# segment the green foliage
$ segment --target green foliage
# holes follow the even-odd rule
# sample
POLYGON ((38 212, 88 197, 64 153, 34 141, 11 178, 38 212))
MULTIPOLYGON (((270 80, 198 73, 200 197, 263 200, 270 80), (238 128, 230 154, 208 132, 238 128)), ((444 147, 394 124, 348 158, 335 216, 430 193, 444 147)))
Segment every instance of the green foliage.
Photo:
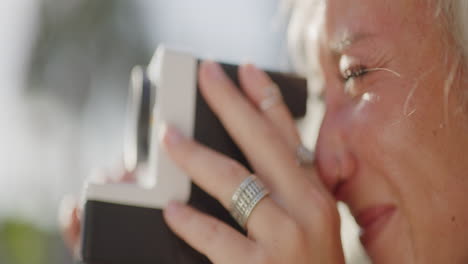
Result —
POLYGON ((50 263, 47 258, 48 248, 48 244, 47 242, 48 238, 47 234, 30 224, 20 221, 11 219, 3 222, 0 226, 0 249, 1 255, 0 259, 1 263, 16 264, 43 264, 50 263))

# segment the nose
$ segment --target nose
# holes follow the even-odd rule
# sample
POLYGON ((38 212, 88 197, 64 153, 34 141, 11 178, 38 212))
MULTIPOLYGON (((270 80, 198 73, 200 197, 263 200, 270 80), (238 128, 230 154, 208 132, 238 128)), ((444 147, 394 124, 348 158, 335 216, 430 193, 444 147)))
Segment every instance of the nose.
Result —
POLYGON ((316 149, 316 160, 320 178, 332 194, 337 190, 339 186, 350 179, 355 173, 357 167, 357 163, 349 144, 348 143, 350 126, 347 126, 346 113, 343 111, 331 111, 327 110, 324 117, 320 129, 316 149))

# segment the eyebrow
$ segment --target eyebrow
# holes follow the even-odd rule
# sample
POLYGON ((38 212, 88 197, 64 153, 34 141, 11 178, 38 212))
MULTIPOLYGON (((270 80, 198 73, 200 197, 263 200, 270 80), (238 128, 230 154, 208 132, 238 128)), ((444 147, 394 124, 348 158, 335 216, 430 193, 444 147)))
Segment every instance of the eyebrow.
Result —
POLYGON ((330 50, 334 53, 337 54, 341 54, 347 49, 351 46, 356 44, 357 43, 362 41, 368 39, 373 36, 373 34, 365 33, 355 33, 351 34, 342 34, 345 36, 341 37, 338 41, 333 41, 330 46, 330 50))

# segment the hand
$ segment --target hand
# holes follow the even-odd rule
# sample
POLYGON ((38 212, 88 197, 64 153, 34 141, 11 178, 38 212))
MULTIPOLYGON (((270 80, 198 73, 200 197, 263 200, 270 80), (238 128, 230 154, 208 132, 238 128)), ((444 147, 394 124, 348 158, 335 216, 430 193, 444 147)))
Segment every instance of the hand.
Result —
MULTIPOLYGON (((287 108, 280 98, 272 105, 270 96, 275 93, 273 84, 266 74, 251 65, 242 66, 239 71, 239 78, 246 97, 241 93, 227 77, 217 63, 211 62, 202 62, 199 73, 200 89, 205 99, 252 165, 255 173, 272 193, 258 203, 247 222, 248 237, 244 236, 231 227, 215 218, 204 214, 186 205, 176 202, 170 203, 163 213, 168 224, 175 233, 197 250, 204 254, 214 263, 345 263, 340 238, 340 222, 335 200, 321 181, 314 168, 298 166, 294 151, 300 143, 300 138, 294 122, 287 108), (266 107, 266 99, 270 102, 266 107)), ((237 162, 225 156, 184 137, 169 125, 162 140, 165 147, 171 158, 191 177, 194 182, 222 203, 224 207, 229 208, 232 195, 244 179, 251 173, 237 162)))
MULTIPOLYGON (((62 199, 59 209, 59 223, 62 235, 66 245, 76 259, 80 259, 81 223, 81 218, 82 208, 78 201, 69 194, 62 199)), ((90 175, 90 181, 97 181, 106 183, 117 182, 134 182, 134 174, 126 171, 123 169, 119 169, 119 171, 116 175, 108 173, 102 170, 97 170, 90 175)))

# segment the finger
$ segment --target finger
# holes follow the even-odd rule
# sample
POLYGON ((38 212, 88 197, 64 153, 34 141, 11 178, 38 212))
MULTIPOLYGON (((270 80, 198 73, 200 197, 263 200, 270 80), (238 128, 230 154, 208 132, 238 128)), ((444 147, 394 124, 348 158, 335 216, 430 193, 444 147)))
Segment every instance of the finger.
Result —
POLYGON ((93 169, 88 178, 89 181, 97 184, 114 183, 131 183, 136 181, 135 174, 134 172, 130 172, 123 167, 121 166, 110 169, 98 168, 93 169))
POLYGON ((59 224, 63 239, 64 239, 65 243, 74 256, 74 257, 78 257, 80 237, 81 223, 79 216, 79 211, 76 199, 69 195, 63 198, 60 204, 59 209, 59 224))
POLYGON ((270 79, 268 75, 251 64, 241 65, 239 72, 239 78, 242 88, 248 97, 257 107, 281 134, 293 151, 298 147, 301 142, 297 127, 291 114, 284 102, 279 89, 275 83, 270 79))
POLYGON ((131 172, 123 168, 122 168, 118 170, 117 176, 115 182, 121 183, 119 182, 126 183, 132 183, 136 181, 135 175, 134 172, 131 172))
POLYGON ((305 185, 310 184, 304 175, 305 171, 298 166, 294 155, 287 143, 271 124, 240 92, 222 71, 218 64, 211 62, 203 62, 201 66, 200 75, 201 92, 205 99, 221 121, 231 136, 236 142, 248 159, 256 171, 266 182, 272 190, 275 193, 283 199, 285 203, 294 208, 298 206, 296 196, 298 190, 302 190, 305 185))
POLYGON ((188 206, 173 201, 164 211, 164 217, 170 228, 181 238, 195 249, 208 257, 214 263, 250 263, 250 259, 255 253, 257 247, 255 243, 239 233, 231 227, 219 220, 215 218, 202 213, 188 206))
MULTIPOLYGON (((232 196, 241 183, 251 173, 246 169, 235 161, 195 142, 184 138, 174 127, 168 127, 163 138, 163 143, 171 158, 191 177, 194 182, 207 192, 218 200, 225 208, 230 209, 232 196)), ((269 197, 265 197, 260 201, 251 214, 247 222, 247 227, 249 234, 254 238, 269 238, 273 237, 271 230, 282 224, 287 217, 284 211, 277 206, 269 197)))

